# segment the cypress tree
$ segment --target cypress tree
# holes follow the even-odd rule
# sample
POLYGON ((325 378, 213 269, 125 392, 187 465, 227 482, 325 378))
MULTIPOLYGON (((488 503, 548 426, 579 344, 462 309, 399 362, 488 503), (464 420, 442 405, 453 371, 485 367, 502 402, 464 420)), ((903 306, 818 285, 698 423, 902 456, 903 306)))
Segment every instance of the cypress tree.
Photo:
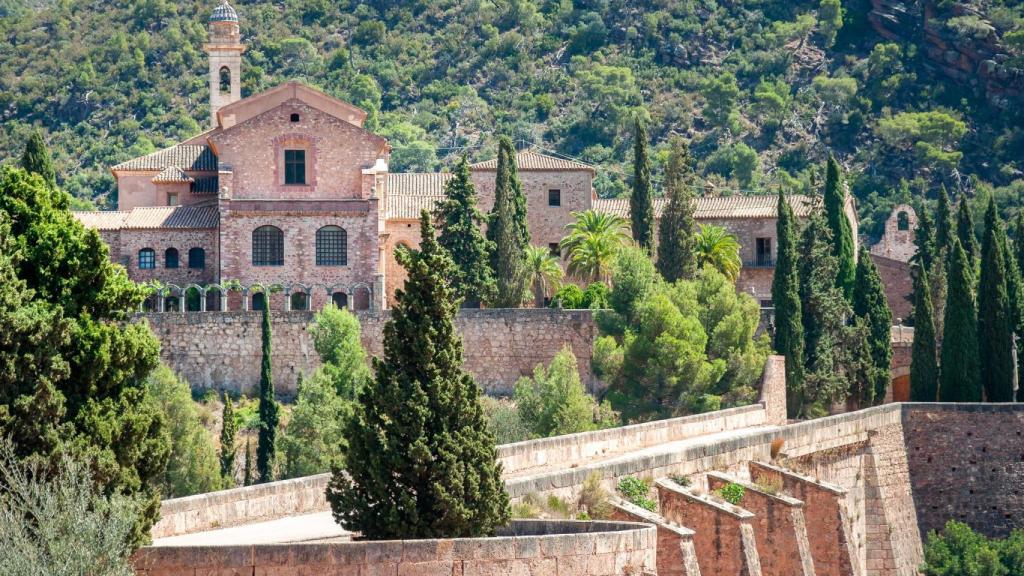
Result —
POLYGON ((981 255, 981 250, 978 243, 973 218, 973 214, 967 201, 966 197, 962 197, 960 201, 958 209, 956 227, 957 237, 967 257, 972 270, 976 270, 977 262, 981 255))
POLYGON ((246 443, 245 462, 243 484, 245 486, 253 485, 256 478, 256 474, 254 464, 254 460, 251 437, 246 437, 246 443))
POLYGON ((799 290, 800 283, 797 268, 798 261, 796 223, 792 209, 785 198, 784 192, 780 190, 778 199, 777 240, 777 256, 772 285, 772 296, 775 313, 774 346, 777 353, 785 356, 788 406, 789 417, 796 417, 799 405, 799 397, 803 382, 804 358, 804 337, 799 290))
POLYGON ((383 359, 374 358, 375 378, 362 390, 355 415, 346 425, 347 445, 341 445, 347 469, 335 469, 326 493, 336 521, 347 529, 360 531, 368 539, 477 537, 489 535, 510 519, 509 499, 505 491, 493 435, 479 403, 477 383, 462 370, 463 346, 452 322, 456 311, 455 294, 447 280, 454 272, 454 263, 434 239, 434 230, 426 210, 421 217, 421 249, 399 252, 399 263, 409 272, 405 287, 396 291, 396 304, 384 330, 383 359))
POLYGON ((657 256, 657 268, 666 281, 674 282, 680 279, 693 278, 697 269, 694 251, 694 235, 696 228, 694 217, 695 204, 693 191, 694 177, 688 146, 682 138, 675 137, 670 143, 670 151, 665 172, 665 189, 668 200, 660 222, 657 256))
POLYGON ((49 151, 44 141, 40 131, 36 129, 31 134, 24 150, 21 160, 21 165, 27 172, 41 176, 48 186, 52 189, 56 189, 56 178, 55 171, 49 151))
POLYGON ((892 316, 877 268, 865 247, 861 247, 857 265, 853 298, 853 313, 862 320, 868 332, 867 337, 871 363, 870 377, 873 388, 872 398, 877 403, 883 400, 891 379, 892 339, 892 316))
POLYGON ((914 334, 910 373, 910 395, 912 401, 925 402, 935 402, 938 397, 938 372, 934 315, 927 268, 918 263, 915 267, 914 284, 914 334))
POLYGON ((982 398, 977 332, 977 319, 974 294, 973 272, 966 253, 960 244, 959 238, 953 237, 947 284, 947 302, 943 327, 943 342, 941 350, 940 390, 939 397, 942 402, 979 402, 982 398))
POLYGON ((499 142, 494 205, 488 219, 487 239, 496 247, 491 254, 491 267, 495 276, 496 288, 492 305, 501 308, 519 307, 526 295, 526 276, 524 268, 524 254, 529 242, 529 233, 526 220, 526 203, 516 169, 515 152, 512 142, 508 137, 502 137, 499 142))
MULTIPOLYGON (((1015 227, 1015 233, 1012 250, 1006 249, 1008 268, 1008 277, 1013 281, 1007 284, 1012 287, 1011 299, 1016 301, 1012 303, 1015 316, 1014 322, 1015 333, 1018 338, 1017 342, 1018 380, 1024 372, 1024 354, 1020 349, 1021 337, 1024 337, 1024 275, 1024 224, 1024 210, 1018 212, 1015 227)), ((1018 381, 1017 402, 1024 402, 1024 388, 1018 381)))
POLYGON ((936 245, 934 225, 925 205, 922 202, 918 207, 919 218, 917 227, 914 232, 914 243, 916 247, 916 252, 910 262, 920 264, 927 270, 931 271, 936 255, 936 245))
POLYGON ((943 184, 940 189, 937 206, 935 229, 935 246, 937 251, 950 250, 955 228, 950 200, 946 189, 943 184))
POLYGON ((464 155, 457 164, 453 178, 448 181, 445 187, 446 198, 438 203, 437 211, 440 230, 438 241, 451 255, 458 270, 451 280, 457 295, 466 307, 479 307, 480 303, 490 300, 495 290, 495 284, 489 260, 494 245, 485 238, 479 226, 486 219, 477 206, 477 195, 471 179, 467 161, 464 155))
POLYGON ((851 226, 845 211, 846 199, 846 190, 840 166, 831 152, 828 157, 824 197, 824 205, 828 226, 831 231, 833 246, 833 253, 837 259, 837 266, 836 285, 842 290, 845 297, 850 300, 852 296, 856 272, 856 267, 854 253, 854 242, 851 226))
POLYGON ((269 296, 263 308, 262 333, 262 359, 259 392, 259 428, 256 461, 259 482, 269 482, 273 480, 274 468, 276 453, 276 437, 279 420, 279 407, 275 399, 271 367, 272 341, 269 296))
POLYGON ((978 347, 980 363, 985 368, 981 372, 981 380, 987 402, 1011 402, 1014 398, 1013 387, 1012 328, 1012 315, 1007 285, 1005 258, 1000 232, 1002 225, 997 213, 994 198, 990 196, 985 218, 985 228, 982 246, 982 258, 978 291, 978 347))
POLYGON ((651 181, 651 170, 647 147, 647 129, 638 116, 635 120, 634 162, 634 175, 630 205, 630 212, 632 235, 634 240, 638 245, 649 253, 653 253, 654 229, 654 220, 653 197, 651 181))
POLYGON ((235 421, 233 404, 232 400, 225 391, 223 396, 224 406, 222 413, 222 427, 220 437, 221 452, 220 453, 220 464, 221 476, 229 486, 234 486, 235 475, 236 442, 237 424, 235 421))

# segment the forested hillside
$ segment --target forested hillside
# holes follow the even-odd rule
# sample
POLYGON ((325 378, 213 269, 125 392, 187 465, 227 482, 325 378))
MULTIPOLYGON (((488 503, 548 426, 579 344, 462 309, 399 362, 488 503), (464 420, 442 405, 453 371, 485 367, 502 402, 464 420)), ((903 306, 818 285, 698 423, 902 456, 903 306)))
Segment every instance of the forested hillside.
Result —
MULTIPOLYGON (((864 232, 876 235, 894 199, 925 193, 932 196, 941 184, 974 197, 993 187, 1005 212, 1014 212, 1024 190, 1024 129, 1022 119, 1024 9, 1017 0, 896 1, 868 0, 592 0, 437 0, 354 2, 327 0, 235 1, 248 50, 243 65, 243 96, 297 78, 369 110, 368 127, 389 138, 394 146, 392 171, 443 170, 463 151, 475 159, 493 156, 497 132, 602 166, 596 182, 600 195, 613 197, 626 191, 631 153, 631 118, 638 113, 649 117, 656 171, 667 156, 667 137, 678 133, 689 139, 709 193, 768 192, 780 185, 803 190, 820 185, 823 159, 830 148, 851 172, 851 185, 860 202, 864 232)), ((115 202, 109 165, 160 148, 204 129, 208 112, 205 53, 206 20, 217 0, 0 0, 0 157, 18 154, 33 124, 42 128, 54 153, 61 183, 77 197, 107 208, 115 202)))

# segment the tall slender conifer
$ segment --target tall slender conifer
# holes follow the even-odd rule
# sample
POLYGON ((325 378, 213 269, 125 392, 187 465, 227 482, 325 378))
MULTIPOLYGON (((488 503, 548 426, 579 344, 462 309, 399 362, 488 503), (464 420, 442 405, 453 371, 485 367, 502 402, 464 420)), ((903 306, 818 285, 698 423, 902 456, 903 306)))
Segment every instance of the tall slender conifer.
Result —
POLYGON ((651 181, 651 170, 647 147, 647 129, 638 116, 635 120, 634 162, 634 175, 630 205, 630 211, 632 234, 634 241, 642 248, 653 254, 654 232, 654 222, 653 193, 651 181))
POLYGON ((960 244, 959 238, 953 237, 948 276, 947 302, 943 327, 944 332, 941 356, 939 400, 945 402, 978 402, 982 400, 982 391, 978 350, 976 306, 974 292, 973 270, 966 253, 960 244))

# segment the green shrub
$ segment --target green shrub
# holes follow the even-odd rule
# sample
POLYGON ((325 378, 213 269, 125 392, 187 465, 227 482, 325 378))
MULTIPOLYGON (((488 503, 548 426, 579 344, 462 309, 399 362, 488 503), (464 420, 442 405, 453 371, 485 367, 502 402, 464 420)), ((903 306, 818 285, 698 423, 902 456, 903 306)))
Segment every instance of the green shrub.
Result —
POLYGON ((716 494, 720 496, 725 501, 733 505, 738 505, 743 499, 745 492, 745 488, 741 485, 734 483, 729 483, 717 490, 716 494))
POLYGON ((556 355, 547 368, 540 364, 536 366, 532 378, 522 377, 516 384, 515 399, 520 417, 535 437, 543 437, 581 432, 611 427, 618 424, 618 419, 608 405, 598 406, 596 400, 586 392, 580 379, 575 356, 568 345, 556 355))
POLYGON ((1006 576, 1024 574, 1024 530, 1014 530, 1007 539, 989 539, 973 530, 968 525, 957 521, 949 520, 941 533, 933 531, 929 533, 924 550, 924 562, 919 570, 926 576, 950 576, 954 575, 983 576, 1006 576))
POLYGON ((530 429, 523 421, 514 402, 508 399, 481 396, 480 401, 485 414, 495 435, 497 444, 508 444, 530 439, 530 429))
POLYGON ((619 481, 617 491, 628 501, 633 504, 650 511, 655 511, 657 506, 654 500, 650 499, 649 495, 650 491, 650 486, 648 482, 634 476, 627 476, 619 481))
POLYGON ((335 381, 328 375, 328 371, 320 368, 310 377, 302 380, 297 399, 279 442, 282 457, 281 468, 282 479, 299 477, 328 472, 335 466, 343 466, 341 452, 345 439, 343 433, 345 424, 354 412, 354 403, 339 396, 335 381))

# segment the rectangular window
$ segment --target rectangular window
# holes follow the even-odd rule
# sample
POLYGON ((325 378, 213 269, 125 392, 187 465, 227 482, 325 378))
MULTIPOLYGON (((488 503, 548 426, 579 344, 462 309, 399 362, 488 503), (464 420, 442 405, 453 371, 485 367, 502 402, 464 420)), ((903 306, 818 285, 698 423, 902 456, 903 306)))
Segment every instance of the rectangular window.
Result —
POLYGON ((549 206, 554 207, 561 206, 561 198, 559 189, 548 189, 548 202, 549 206))
POLYGON ((559 243, 549 243, 548 245, 551 256, 560 257, 561 255, 561 251, 559 243))
POLYGON ((756 243, 755 266, 773 266, 772 257, 772 242, 771 238, 756 238, 756 243))
POLYGON ((285 157, 284 161, 285 165, 285 185, 306 185, 306 179, 305 150, 284 150, 285 157))
POLYGON ((178 199, 178 193, 168 193, 167 198, 167 206, 177 206, 179 202, 178 199))
POLYGON ((155 269, 155 252, 150 249, 144 249, 139 251, 139 269, 155 269))

